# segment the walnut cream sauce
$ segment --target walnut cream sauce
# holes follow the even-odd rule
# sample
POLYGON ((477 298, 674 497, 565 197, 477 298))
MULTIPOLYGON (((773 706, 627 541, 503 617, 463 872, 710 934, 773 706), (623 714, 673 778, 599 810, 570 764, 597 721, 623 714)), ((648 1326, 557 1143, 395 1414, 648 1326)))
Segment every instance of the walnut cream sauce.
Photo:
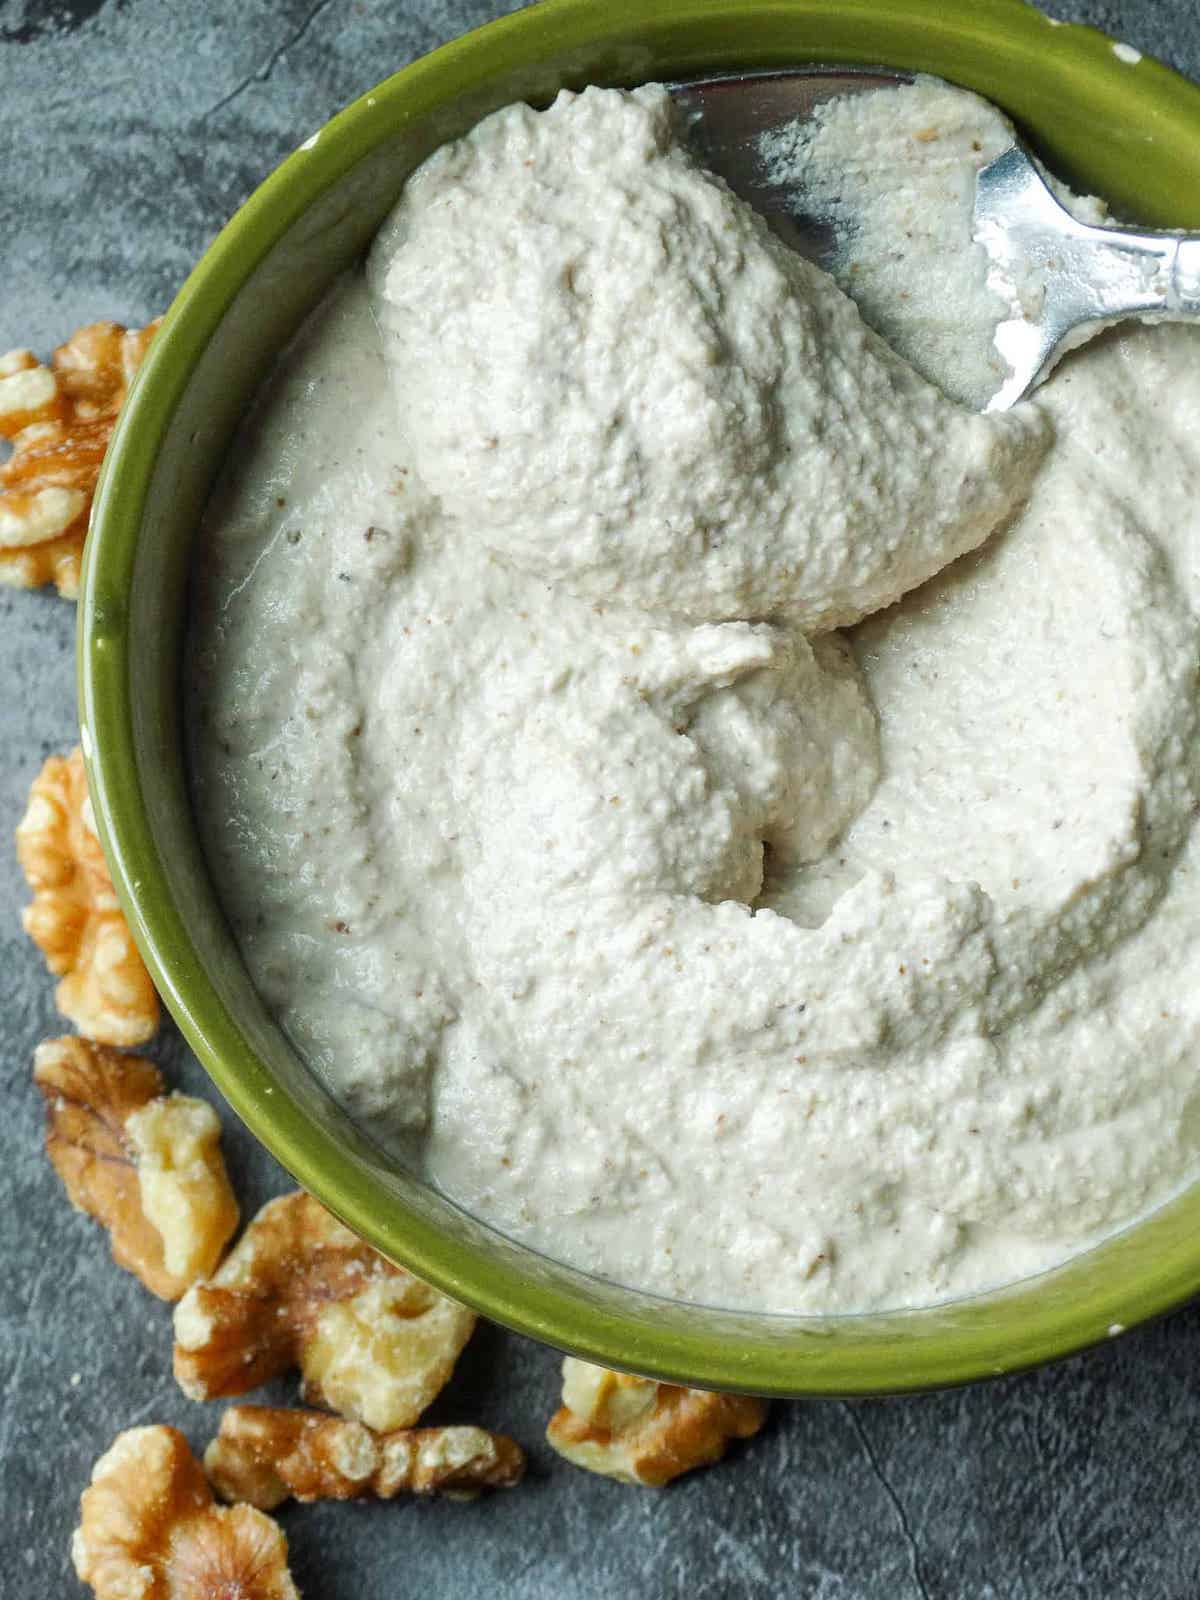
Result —
POLYGON ((970 96, 919 85, 841 104, 765 153, 815 183, 843 168, 870 255, 873 204, 900 220, 886 272, 849 253, 838 269, 900 354, 868 330, 834 281, 789 253, 679 146, 661 89, 563 95, 548 112, 506 108, 412 176, 368 263, 313 314, 248 418, 210 511, 194 646, 195 795, 214 872, 254 980, 299 1050, 359 1117, 463 1205, 531 1245, 622 1282, 699 1302, 814 1312, 919 1305, 1011 1280, 1059 1262, 1163 1200, 1195 1171, 1200 1131, 1197 838, 1200 344, 1177 326, 1111 335, 1067 359, 1033 405, 988 418, 947 401, 902 356, 969 401, 987 390, 992 303, 968 228, 973 171, 1005 135, 1001 119, 970 96))

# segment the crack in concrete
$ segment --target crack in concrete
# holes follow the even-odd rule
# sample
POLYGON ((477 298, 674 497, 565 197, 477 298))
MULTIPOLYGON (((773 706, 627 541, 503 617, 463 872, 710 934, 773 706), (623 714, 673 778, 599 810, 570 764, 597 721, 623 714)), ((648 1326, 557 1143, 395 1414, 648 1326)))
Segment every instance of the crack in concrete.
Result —
POLYGON ((903 1503, 882 1467, 859 1416, 852 1404, 842 1401, 841 1405, 857 1437, 872 1472, 893 1508, 903 1538, 907 1547, 913 1581, 922 1600, 932 1600, 922 1569, 919 1550, 903 1503))
POLYGON ((283 57, 303 39, 321 15, 334 4, 336 0, 317 0, 294 31, 273 51, 266 61, 255 68, 234 86, 231 90, 203 112, 196 121, 202 126, 230 105, 243 93, 254 84, 268 82, 275 68, 283 57))
POLYGON ((1070 1573, 1069 1581, 1074 1585, 1078 1585, 1078 1578, 1071 1570, 1074 1564, 1071 1559, 1069 1548, 1066 1539, 1057 1499, 1053 1499, 1051 1507, 1051 1520, 1054 1532, 1059 1558, 1064 1574, 1070 1573))

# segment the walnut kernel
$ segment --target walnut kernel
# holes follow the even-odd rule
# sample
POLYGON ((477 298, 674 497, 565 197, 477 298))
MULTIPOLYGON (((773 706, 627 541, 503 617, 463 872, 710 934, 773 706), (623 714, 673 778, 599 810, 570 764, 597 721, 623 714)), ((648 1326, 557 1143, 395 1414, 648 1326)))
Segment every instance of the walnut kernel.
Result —
POLYGON ((146 1042, 158 1028, 159 1004, 153 984, 129 933, 95 831, 80 750, 76 748, 68 757, 49 757, 31 788, 27 808, 16 832, 17 855, 35 899, 23 912, 23 926, 43 952, 51 972, 61 977, 55 998, 58 1008, 84 1035, 101 1043, 126 1047, 146 1042))
POLYGON ((158 323, 132 331, 103 321, 80 329, 54 353, 49 367, 39 364, 31 352, 20 348, 0 357, 0 437, 12 441, 12 455, 0 467, 0 583, 29 588, 54 581, 65 598, 77 597, 83 548, 94 490, 119 409, 158 323))
POLYGON ((183 1390, 195 1400, 242 1394, 295 1365, 301 1367, 304 1396, 384 1433, 411 1425, 444 1385, 475 1324, 475 1315, 398 1266, 386 1261, 306 1194, 298 1191, 266 1204, 213 1278, 190 1289, 175 1312, 175 1374, 183 1390))
POLYGON ((109 1230, 114 1258, 163 1299, 178 1299, 192 1282, 213 1272, 238 1221, 238 1211, 219 1150, 219 1121, 208 1103, 179 1094, 164 1095, 161 1077, 152 1063, 72 1036, 45 1041, 35 1052, 34 1077, 47 1105, 47 1152, 75 1207, 98 1219, 109 1230))
POLYGON ((90 1485, 81 1496, 80 1523, 72 1539, 72 1559, 78 1578, 92 1587, 98 1600, 299 1600, 288 1569, 286 1537, 271 1519, 249 1505, 217 1507, 211 1490, 183 1435, 161 1424, 124 1431, 94 1466, 90 1485))
POLYGON ((547 1426, 547 1442, 569 1461, 588 1470, 630 1483, 658 1486, 691 1469, 720 1460, 732 1438, 748 1438, 759 1430, 766 1418, 766 1402, 756 1398, 715 1393, 660 1383, 623 1374, 569 1357, 563 1361, 563 1405, 547 1426))
POLYGON ((291 1495, 302 1501, 372 1497, 389 1499, 403 1491, 416 1494, 441 1493, 451 1498, 474 1498, 483 1488, 512 1488, 522 1479, 525 1465, 524 1453, 513 1440, 473 1426, 397 1430, 376 1434, 360 1423, 308 1410, 234 1405, 223 1414, 219 1431, 204 1455, 205 1472, 221 1496, 271 1510, 291 1495))

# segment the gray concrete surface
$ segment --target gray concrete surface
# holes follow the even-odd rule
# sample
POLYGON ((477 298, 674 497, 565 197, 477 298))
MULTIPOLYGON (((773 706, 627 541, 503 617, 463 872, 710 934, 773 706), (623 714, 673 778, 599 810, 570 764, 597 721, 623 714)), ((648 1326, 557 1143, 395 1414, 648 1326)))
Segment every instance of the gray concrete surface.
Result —
MULTIPOLYGON (((532 1471, 521 1491, 475 1504, 291 1507, 282 1514, 300 1587, 309 1600, 441 1600, 494 1595, 510 1600, 604 1600, 794 1596, 842 1600, 1050 1600, 1062 1597, 1186 1600, 1200 1592, 1200 1311, 1194 1308, 1049 1371, 962 1392, 900 1402, 777 1405, 767 1433, 727 1465, 655 1494, 614 1485, 560 1465, 540 1441, 557 1390, 554 1354, 496 1330, 481 1330, 434 1415, 504 1426, 531 1447, 532 1471)), ((25 343, 45 352, 80 323, 104 315, 139 324, 160 309, 231 209, 298 139, 391 68, 508 7, 485 0, 0 0, 0 350, 25 343)), ((113 1265, 96 1227, 70 1210, 41 1152, 41 1107, 28 1081, 36 1041, 60 1029, 44 970, 16 920, 25 895, 10 847, 0 846, 0 1595, 9 1600, 78 1593, 66 1553, 79 1493, 93 1460, 122 1426, 169 1420, 203 1446, 219 1410, 187 1403, 170 1378, 168 1311, 113 1265)), ((73 608, 50 594, 0 591, 0 833, 7 839, 42 757, 73 742, 73 608)), ((1053 0, 1055 15, 1090 21, 1200 77, 1200 15, 1193 0, 1053 0)), ((286 1184, 284 1176, 227 1114, 230 1162, 247 1211, 286 1184)), ((204 1077, 169 1028, 153 1050, 175 1083, 203 1091, 204 1077)))

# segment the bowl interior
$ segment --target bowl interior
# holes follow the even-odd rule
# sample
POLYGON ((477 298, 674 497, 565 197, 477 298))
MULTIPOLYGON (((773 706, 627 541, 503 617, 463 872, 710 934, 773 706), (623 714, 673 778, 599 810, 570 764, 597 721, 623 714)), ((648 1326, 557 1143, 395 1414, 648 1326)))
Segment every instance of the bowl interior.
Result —
POLYGON ((97 499, 80 606, 80 696, 83 739, 100 829, 131 926, 170 1010, 231 1105, 293 1174, 374 1245, 497 1321, 606 1364, 713 1387, 782 1394, 881 1393, 937 1386, 1021 1368, 1068 1352, 1181 1302, 1200 1287, 1200 1189, 1186 1194, 1134 1227, 1052 1273, 973 1299, 906 1313, 806 1318, 696 1309, 632 1292, 584 1275, 506 1240, 388 1162, 359 1132, 293 1052, 255 994, 216 900, 193 826, 184 775, 180 687, 187 581, 204 503, 236 422, 278 351, 335 277, 360 255, 411 170, 438 145, 513 98, 545 102, 560 88, 812 63, 873 63, 934 73, 988 95, 1012 115, 1058 173, 1144 224, 1200 227, 1200 91, 1152 61, 1128 64, 1094 31, 1056 25, 1014 0, 722 0, 551 0, 471 34, 385 81, 289 158, 233 219, 187 282, 154 344, 117 429, 97 499))

